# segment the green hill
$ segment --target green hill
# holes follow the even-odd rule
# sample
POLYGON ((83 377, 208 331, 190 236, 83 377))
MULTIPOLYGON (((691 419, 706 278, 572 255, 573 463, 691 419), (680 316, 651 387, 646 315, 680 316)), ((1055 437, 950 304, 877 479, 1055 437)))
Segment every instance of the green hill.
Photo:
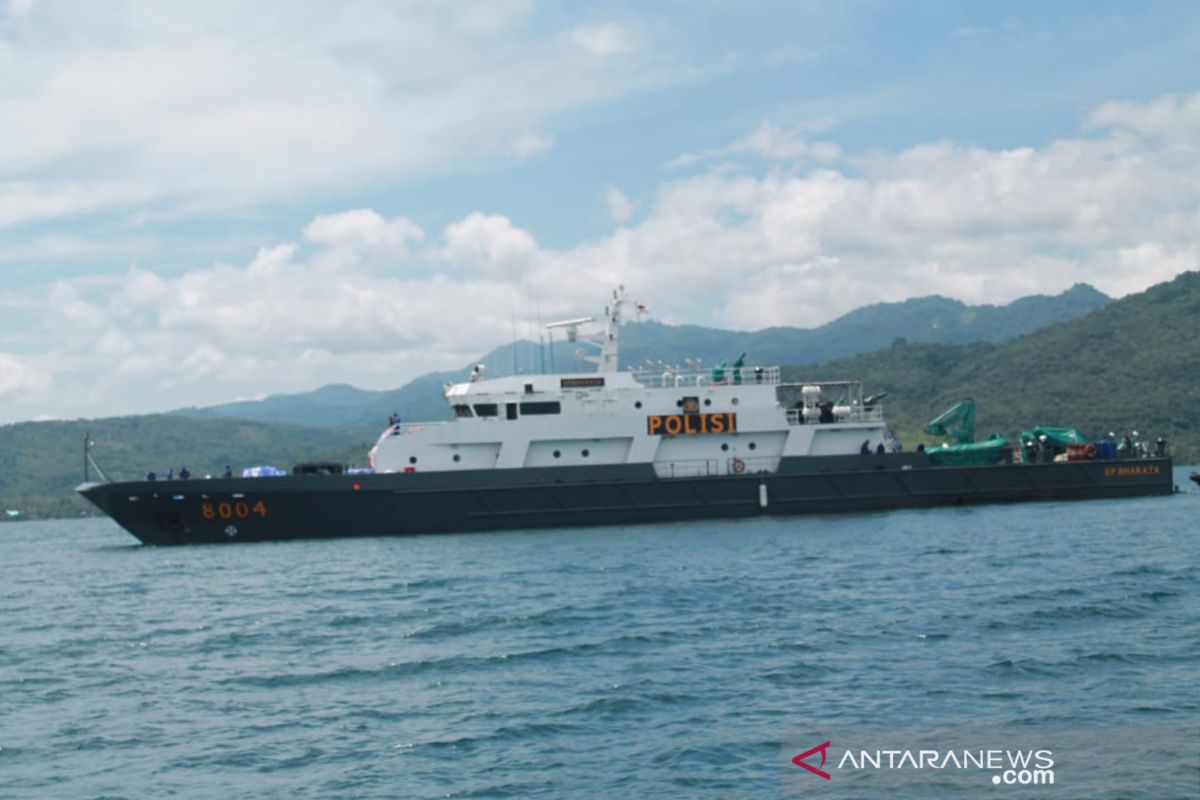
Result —
POLYGON ((965 396, 975 398, 978 408, 978 431, 983 434, 993 431, 1010 436, 1038 424, 1077 427, 1090 436, 1137 431, 1145 438, 1167 437, 1178 460, 1200 460, 1200 272, 1189 272, 1140 294, 1128 296, 1077 320, 1056 324, 1001 345, 985 344, 968 345, 896 344, 888 349, 815 365, 787 369, 785 377, 795 380, 860 376, 868 382, 867 392, 888 391, 885 407, 889 419, 907 445, 931 438, 923 434, 926 422, 965 396))

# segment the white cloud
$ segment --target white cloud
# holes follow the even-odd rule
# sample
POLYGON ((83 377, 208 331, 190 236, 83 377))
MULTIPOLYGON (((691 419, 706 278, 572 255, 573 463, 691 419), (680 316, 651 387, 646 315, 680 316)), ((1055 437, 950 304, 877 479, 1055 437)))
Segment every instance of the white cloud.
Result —
MULTIPOLYGON (((176 209, 209 214, 239 214, 264 202, 290 201, 303 192, 335 190, 341 195, 395 184, 396 179, 486 167, 499 159, 526 159, 555 145, 551 126, 563 114, 670 81, 671 66, 662 61, 628 59, 620 71, 606 69, 562 44, 558 33, 521 24, 531 11, 528 1, 400 5, 369 0, 348 6, 307 6, 269 0, 250 6, 225 1, 169 10, 152 0, 116 0, 96 8, 39 8, 0 48, 0 172, 0 225, 155 204, 158 216, 176 209)), ((627 36, 614 25, 579 28, 578 45, 601 55, 628 51, 627 36)))
POLYGON ((1101 106, 1088 117, 1087 124, 1093 128, 1106 128, 1111 127, 1129 129, 1143 135, 1196 144, 1200 143, 1200 93, 1182 96, 1174 95, 1162 97, 1146 103, 1124 102, 1109 102, 1101 106))
POLYGON ((393 252, 421 242, 424 238, 423 230, 409 219, 399 218, 389 221, 369 208, 316 217, 305 229, 304 236, 308 241, 335 246, 349 246, 361 249, 380 249, 393 252))
POLYGON ((808 158, 822 162, 833 161, 841 155, 841 149, 835 143, 821 141, 813 142, 808 141, 803 130, 798 128, 785 130, 769 123, 764 123, 753 133, 730 146, 729 152, 750 152, 772 160, 793 160, 808 158))
POLYGON ((622 223, 626 222, 631 218, 634 208, 632 203, 625 194, 615 187, 610 185, 606 189, 606 203, 609 215, 615 222, 622 223))
POLYGON ((631 52, 633 48, 632 40, 620 26, 610 23, 579 26, 570 32, 570 39, 573 43, 593 56, 602 57, 608 57, 631 52))
MULTIPOLYGON (((1200 265, 1200 174, 1191 97, 1102 109, 1088 119, 1089 134, 1025 148, 995 149, 935 141, 892 153, 874 152, 806 170, 790 165, 700 174, 663 183, 635 224, 627 224, 633 204, 613 186, 605 194, 617 226, 607 235, 563 248, 548 248, 506 216, 473 212, 448 225, 430 242, 413 221, 362 209, 318 216, 305 227, 303 246, 287 242, 263 246, 242 265, 219 263, 170 276, 134 265, 121 275, 60 280, 40 299, 42 352, 10 371, 7 383, 62 414, 93 413, 136 385, 158 406, 217 400, 264 391, 298 390, 338 380, 380 388, 399 386, 421 371, 458 366, 510 338, 515 312, 520 336, 534 335, 534 293, 544 320, 594 314, 608 289, 623 282, 663 320, 753 329, 771 325, 815 326, 866 303, 939 293, 976 303, 997 303, 1086 281, 1122 296, 1200 265), (1153 120, 1154 136, 1130 133, 1131 120, 1153 120)), ((763 139, 765 149, 787 146, 772 133, 763 139)))
POLYGON ((538 254, 538 246, 532 234, 515 226, 505 217, 474 212, 461 221, 448 226, 444 234, 446 245, 443 252, 446 259, 453 264, 484 272, 509 272, 529 265, 538 254))
POLYGON ((50 376, 32 367, 17 357, 0 351, 0 398, 23 393, 39 392, 48 390, 51 384, 50 376))
MULTIPOLYGON (((774 161, 789 162, 805 161, 823 163, 833 162, 842 156, 841 147, 832 142, 820 140, 810 140, 810 134, 828 129, 834 125, 827 117, 784 129, 769 122, 762 123, 756 130, 726 146, 692 153, 684 153, 668 161, 665 166, 670 169, 686 168, 698 164, 747 154, 774 161)), ((723 172, 728 167, 719 167, 723 172)))
POLYGON ((530 132, 525 132, 514 139, 505 149, 519 159, 523 160, 551 149, 554 145, 554 140, 552 136, 530 132))
POLYGON ((90 184, 70 183, 38 183, 27 181, 0 183, 0 228, 14 225, 125 207, 133 203, 150 200, 152 193, 147 187, 113 182, 99 182, 90 184))

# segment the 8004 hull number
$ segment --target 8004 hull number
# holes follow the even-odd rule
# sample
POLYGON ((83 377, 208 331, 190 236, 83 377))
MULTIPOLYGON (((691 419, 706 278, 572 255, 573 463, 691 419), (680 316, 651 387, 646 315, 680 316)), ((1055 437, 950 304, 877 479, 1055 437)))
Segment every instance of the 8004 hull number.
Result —
POLYGON ((248 501, 222 502, 213 503, 208 502, 201 503, 200 509, 202 517, 209 520, 216 519, 230 520, 235 519, 244 519, 254 516, 262 518, 267 518, 267 509, 264 501, 260 500, 253 503, 248 501))

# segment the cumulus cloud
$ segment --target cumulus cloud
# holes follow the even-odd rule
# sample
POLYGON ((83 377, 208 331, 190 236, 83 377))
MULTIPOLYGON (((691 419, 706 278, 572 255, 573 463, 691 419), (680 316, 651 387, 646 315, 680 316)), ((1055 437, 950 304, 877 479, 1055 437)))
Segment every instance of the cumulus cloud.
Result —
POLYGON ((538 254, 538 245, 532 234, 513 225, 509 219, 500 215, 488 215, 474 212, 461 221, 448 226, 444 234, 446 244, 442 254, 452 264, 466 267, 470 270, 492 273, 503 273, 531 265, 532 261, 538 254))
POLYGON ((371 209, 359 209, 350 211, 316 217, 305 229, 303 234, 308 241, 335 247, 349 247, 362 252, 380 252, 386 255, 400 256, 411 246, 421 243, 424 238, 423 230, 407 218, 397 218, 389 221, 371 209))
MULTIPOLYGON (((1060 291, 1082 280, 1118 296, 1200 267, 1200 129, 1190 97, 1103 107, 1085 120, 1085 134, 1032 147, 992 149, 943 141, 805 166, 772 164, 674 178, 660 185, 632 225, 628 197, 610 185, 605 198, 618 225, 606 235, 559 249, 542 245, 533 233, 502 214, 470 213, 429 237, 411 220, 362 209, 316 216, 303 230, 303 242, 266 244, 240 264, 218 263, 172 275, 134 266, 121 275, 60 280, 42 298, 44 353, 8 371, 7 385, 48 396, 50 385, 36 376, 54 374, 56 394, 75 376, 83 400, 99 400, 139 381, 166 397, 217 385, 230 396, 305 388, 340 380, 381 388, 398 386, 422 371, 465 364, 486 349, 510 340, 515 313, 520 335, 536 337, 530 292, 537 292, 543 319, 594 314, 606 291, 623 282, 665 320, 753 329, 771 325, 816 326, 863 304, 938 293, 977 303, 1001 303, 1035 292, 1060 291), (94 374, 97 351, 105 355, 103 374, 94 374)), ((768 128, 759 127, 740 140, 793 152, 768 128)))
POLYGON ((1176 95, 1162 97, 1147 103, 1121 102, 1106 102, 1088 117, 1088 125, 1093 128, 1121 128, 1131 130, 1146 136, 1152 136, 1174 141, 1200 142, 1200 93, 1182 96, 1176 95))

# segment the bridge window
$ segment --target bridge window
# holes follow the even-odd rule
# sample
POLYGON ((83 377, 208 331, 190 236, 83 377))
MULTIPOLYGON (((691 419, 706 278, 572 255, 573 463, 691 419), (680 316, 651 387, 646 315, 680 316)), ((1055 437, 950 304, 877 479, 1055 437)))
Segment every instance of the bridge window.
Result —
POLYGON ((548 401, 544 402, 524 402, 520 403, 520 415, 534 415, 557 414, 561 414, 561 405, 559 401, 548 401))
POLYGON ((462 418, 468 418, 472 416, 470 407, 466 404, 457 404, 453 406, 456 417, 462 418))
POLYGON ((494 403, 475 403, 474 408, 475 414, 480 417, 494 417, 498 416, 498 405, 494 403))

